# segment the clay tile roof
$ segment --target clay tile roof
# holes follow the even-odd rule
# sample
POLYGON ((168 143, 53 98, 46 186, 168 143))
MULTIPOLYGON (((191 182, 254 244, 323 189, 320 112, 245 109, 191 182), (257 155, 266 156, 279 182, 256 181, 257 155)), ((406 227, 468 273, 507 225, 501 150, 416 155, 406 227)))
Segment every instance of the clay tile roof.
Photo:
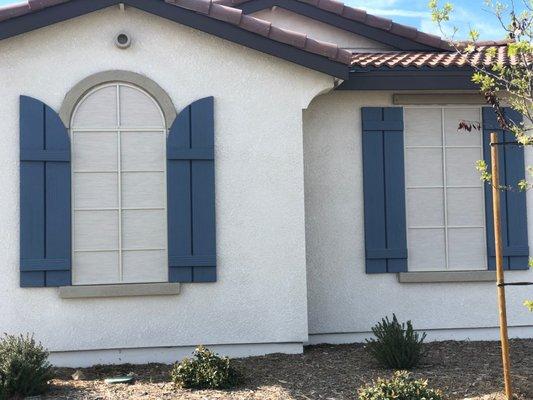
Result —
POLYGON ((354 53, 352 57, 352 68, 407 67, 462 67, 474 64, 477 66, 490 66, 496 64, 511 65, 515 65, 518 61, 516 57, 509 57, 507 50, 507 44, 504 42, 479 42, 475 51, 466 56, 456 52, 411 52, 407 51, 393 52, 367 53, 354 53), (491 48, 496 48, 496 54, 494 58, 486 51, 491 48))
MULTIPOLYGON (((302 50, 322 56, 343 64, 350 65, 352 58, 352 54, 349 50, 341 49, 335 44, 313 40, 304 34, 272 26, 270 22, 243 14, 241 10, 227 6, 213 0, 165 0, 166 3, 190 10, 239 27, 249 32, 298 48, 302 50)), ((60 4, 71 0, 28 0, 23 3, 0 7, 0 22, 34 12, 44 8, 60 4)), ((333 10, 339 8, 339 3, 334 0, 319 0, 326 7, 333 10)), ((224 0, 230 2, 236 0, 224 0)))
MULTIPOLYGON (((336 14, 353 21, 359 22, 372 27, 387 31, 396 35, 430 47, 445 50, 450 50, 448 43, 437 36, 429 34, 419 31, 415 28, 396 23, 389 19, 369 14, 363 10, 351 7, 341 2, 334 0, 295 0, 309 4, 322 10, 336 14)), ((218 3, 233 7, 237 7, 252 0, 213 0, 218 3)))
MULTIPOLYGON (((211 0, 165 0, 166 2, 181 7, 205 14, 215 19, 224 21, 240 27, 250 32, 255 33, 273 40, 293 46, 312 53, 327 57, 332 60, 349 65, 351 62, 351 52, 347 50, 339 48, 336 44, 322 42, 311 39, 305 34, 272 26, 269 22, 247 15, 243 15, 241 10, 236 9, 211 0), (198 2, 209 4, 209 8, 205 5, 198 9, 198 2), (308 44, 309 40, 313 41, 308 44)), ((326 0, 332 3, 333 0, 326 0)))

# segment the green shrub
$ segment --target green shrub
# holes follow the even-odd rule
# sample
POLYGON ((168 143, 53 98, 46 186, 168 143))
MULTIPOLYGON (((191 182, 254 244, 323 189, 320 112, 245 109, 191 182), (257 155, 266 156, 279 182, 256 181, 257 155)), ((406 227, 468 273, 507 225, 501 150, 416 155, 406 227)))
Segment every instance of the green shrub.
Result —
POLYGON ((40 343, 36 343, 33 336, 28 335, 12 336, 6 334, 0 341, 0 399, 3 396, 7 398, 33 396, 44 393, 48 387, 48 382, 52 377, 52 368, 48 361, 47 361, 49 354, 40 343))
POLYGON ((209 389, 228 389, 237 385, 240 380, 240 375, 227 357, 221 357, 202 346, 195 349, 194 358, 187 358, 174 366, 171 372, 171 378, 175 385, 180 388, 209 389))
POLYGON ((376 360, 385 367, 393 369, 410 369, 416 366, 419 362, 422 355, 422 344, 426 336, 425 333, 421 335, 414 331, 411 321, 400 324, 394 314, 391 322, 387 317, 371 329, 377 339, 367 340, 367 348, 376 360))
POLYGON ((441 391, 428 388, 427 380, 414 380, 407 371, 396 371, 392 379, 388 380, 380 378, 371 385, 367 385, 359 390, 359 400, 443 400, 444 398, 441 391))

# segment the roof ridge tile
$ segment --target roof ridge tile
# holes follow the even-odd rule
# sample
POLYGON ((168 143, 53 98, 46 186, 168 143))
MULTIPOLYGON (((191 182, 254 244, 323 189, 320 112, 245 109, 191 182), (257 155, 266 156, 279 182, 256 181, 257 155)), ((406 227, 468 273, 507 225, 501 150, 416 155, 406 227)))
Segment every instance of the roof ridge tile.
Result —
POLYGON ((341 1, 333 0, 318 0, 318 7, 322 9, 336 14, 341 15, 343 11, 345 5, 341 1))
POLYGON ((17 17, 25 14, 29 12, 29 7, 28 3, 18 3, 2 7, 0 7, 0 21, 2 21, 17 17))
MULTIPOLYGON (((368 13, 363 10, 349 6, 342 2, 337 0, 293 0, 305 3, 323 10, 334 13, 342 17, 376 28, 389 32, 398 36, 406 38, 418 43, 441 50, 452 50, 450 46, 438 36, 420 31, 414 27, 397 23, 389 19, 368 13)), ((226 3, 230 2, 231 6, 235 7, 254 0, 213 0, 219 3, 226 3)))
POLYGON ((370 14, 366 14, 367 17, 365 21, 365 24, 380 29, 388 31, 390 31, 391 28, 393 23, 391 19, 388 19, 370 14))
POLYGON ((367 16, 367 12, 364 10, 351 7, 344 5, 343 10, 341 14, 341 16, 345 17, 345 18, 360 22, 362 22, 366 21, 367 16))
POLYGON ((28 5, 29 9, 33 11, 37 11, 44 8, 63 3, 68 1, 70 0, 28 0, 28 5))
MULTIPOLYGON (((243 14, 242 10, 224 5, 217 1, 209 0, 165 0, 167 3, 193 11, 207 15, 212 18, 226 22, 237 26, 248 31, 291 46, 323 56, 327 57, 332 60, 348 65, 351 63, 352 55, 350 51, 339 48, 336 44, 324 42, 310 38, 305 34, 295 31, 278 27, 267 21, 248 15, 243 14)), ((320 0, 323 1, 334 1, 332 0, 320 0)))

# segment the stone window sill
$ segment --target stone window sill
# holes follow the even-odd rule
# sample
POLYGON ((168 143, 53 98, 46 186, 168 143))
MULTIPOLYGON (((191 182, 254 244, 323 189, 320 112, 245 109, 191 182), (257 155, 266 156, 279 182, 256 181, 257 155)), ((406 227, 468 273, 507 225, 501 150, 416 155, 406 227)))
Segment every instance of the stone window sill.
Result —
POLYGON ((401 283, 442 283, 465 282, 496 282, 496 272, 486 270, 484 271, 453 271, 431 272, 406 272, 398 273, 398 281, 401 283))
POLYGON ((178 295, 180 292, 180 283, 166 283, 128 284, 96 285, 65 286, 58 288, 58 293, 60 298, 67 299, 96 298, 117 297, 146 296, 161 296, 178 295))

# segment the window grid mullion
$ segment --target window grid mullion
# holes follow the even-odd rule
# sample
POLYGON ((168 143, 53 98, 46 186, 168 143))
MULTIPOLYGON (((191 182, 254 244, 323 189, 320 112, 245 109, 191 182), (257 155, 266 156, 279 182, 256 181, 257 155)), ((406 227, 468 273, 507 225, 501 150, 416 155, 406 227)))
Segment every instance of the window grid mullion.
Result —
MULTIPOLYGON (((87 208, 76 208, 73 210, 78 211, 116 211, 120 209, 118 207, 106 207, 98 208, 91 207, 87 208)), ((121 209, 127 211, 131 211, 132 210, 136 211, 157 210, 165 210, 165 208, 163 207, 122 207, 121 209)))
MULTIPOLYGON (((99 248, 97 249, 76 249, 72 251, 75 253, 89 253, 110 252, 119 252, 120 250, 119 248, 99 248)), ((141 251, 164 251, 167 249, 159 247, 157 248, 153 247, 155 248, 126 248, 122 249, 122 251, 126 252, 141 251)))
POLYGON ((447 181, 446 148, 446 138, 444 125, 445 123, 445 114, 444 109, 441 108, 441 124, 442 146, 442 153, 443 161, 442 165, 443 179, 443 201, 444 213, 445 253, 445 267, 448 271, 449 267, 449 250, 448 246, 449 242, 448 233, 448 217, 447 194, 447 181))
MULTIPOLYGON (((409 145, 404 147, 407 149, 439 149, 443 147, 440 145, 409 145)), ((479 145, 451 145, 446 147, 448 148, 463 149, 476 148, 476 149, 480 147, 479 145)))
POLYGON ((94 133, 111 133, 115 132, 119 129, 125 133, 133 132, 154 133, 158 133, 163 129, 160 127, 149 127, 151 126, 135 128, 131 127, 123 127, 115 126, 117 127, 109 128, 100 127, 90 128, 75 128, 74 131, 76 133, 89 133, 87 134, 94 133))
MULTIPOLYGON (((466 188, 467 189, 483 189, 483 186, 463 185, 449 185, 445 188, 452 189, 462 189, 466 188)), ((406 189, 441 189, 445 187, 441 185, 428 185, 426 186, 407 186, 406 189)))
POLYGON ((117 168, 118 200, 118 235, 119 279, 123 283, 123 275, 122 232, 122 183, 121 160, 121 135, 120 126, 121 122, 120 107, 120 86, 118 83, 116 86, 117 103, 116 101, 117 109, 117 128, 118 126, 117 135, 117 168))
MULTIPOLYGON (((481 129, 481 134, 479 135, 479 139, 480 159, 483 160, 484 158, 483 150, 484 152, 483 143, 483 136, 482 131, 481 129)), ((482 206, 483 214, 481 215, 486 215, 485 191, 483 189, 482 196, 482 206)), ((486 222, 483 228, 483 235, 485 242, 485 248, 487 248, 487 229, 486 222)), ((483 125, 483 123, 482 108, 479 108, 479 121, 481 121, 481 125, 483 125)), ((487 252, 483 252, 485 261, 484 266, 485 264, 488 269, 488 257, 487 252)))

